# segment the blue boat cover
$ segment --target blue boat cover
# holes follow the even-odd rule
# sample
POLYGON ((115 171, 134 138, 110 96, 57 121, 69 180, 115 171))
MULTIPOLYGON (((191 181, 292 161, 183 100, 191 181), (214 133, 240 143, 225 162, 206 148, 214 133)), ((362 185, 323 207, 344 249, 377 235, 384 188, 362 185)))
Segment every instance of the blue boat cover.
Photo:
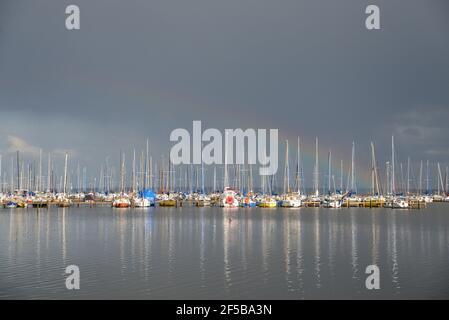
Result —
POLYGON ((144 190, 139 192, 140 196, 145 199, 154 200, 155 200, 156 196, 154 192, 150 189, 146 189, 144 190))

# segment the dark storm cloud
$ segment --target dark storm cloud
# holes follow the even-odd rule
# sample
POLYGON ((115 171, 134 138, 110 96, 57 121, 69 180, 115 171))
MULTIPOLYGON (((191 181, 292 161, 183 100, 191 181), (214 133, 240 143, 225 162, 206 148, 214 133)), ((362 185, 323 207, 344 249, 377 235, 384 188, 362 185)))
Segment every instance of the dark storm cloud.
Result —
POLYGON ((167 152, 169 131, 178 127, 191 128, 191 120, 202 120, 206 126, 221 128, 279 128, 281 137, 294 139, 296 135, 302 135, 304 144, 313 145, 313 136, 320 136, 320 145, 334 149, 338 157, 347 159, 352 139, 357 141, 360 161, 368 163, 370 139, 377 142, 379 157, 383 161, 388 155, 390 135, 395 133, 402 156, 412 155, 416 159, 425 158, 446 162, 448 154, 449 65, 449 26, 447 1, 358 1, 241 0, 213 1, 198 0, 110 1, 16 1, 2 1, 0 8, 0 112, 3 124, 1 129, 3 154, 12 148, 8 135, 18 137, 30 145, 50 150, 72 149, 92 162, 135 144, 141 147, 146 137, 150 136, 154 153, 167 152), (370 3, 381 7, 381 31, 367 31, 364 26, 364 9, 370 3), (81 30, 70 32, 65 29, 65 6, 76 3, 81 8, 81 30))

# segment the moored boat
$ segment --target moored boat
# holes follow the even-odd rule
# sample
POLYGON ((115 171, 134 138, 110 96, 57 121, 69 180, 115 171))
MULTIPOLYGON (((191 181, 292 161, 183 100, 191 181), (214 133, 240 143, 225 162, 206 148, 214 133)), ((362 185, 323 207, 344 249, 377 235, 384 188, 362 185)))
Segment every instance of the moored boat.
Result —
POLYGON ((131 202, 128 197, 122 196, 120 196, 113 201, 112 206, 115 208, 128 208, 131 206, 131 202))
POLYGON ((229 188, 225 188, 225 189, 220 198, 220 206, 225 207, 237 207, 239 206, 239 202, 237 198, 236 192, 233 189, 229 188))
POLYGON ((285 196, 284 196, 280 203, 281 208, 282 207, 291 208, 296 208, 301 207, 302 203, 302 201, 299 194, 289 194, 285 196))
POLYGON ((16 202, 12 201, 8 201, 5 206, 5 207, 10 209, 15 208, 19 207, 18 206, 18 204, 16 202))
POLYGON ((277 207, 277 201, 272 197, 266 196, 268 197, 265 197, 259 202, 258 207, 263 208, 272 208, 277 207))
POLYGON ((154 202, 149 199, 145 198, 135 198, 133 201, 133 206, 136 207, 140 208, 143 207, 149 207, 154 206, 154 202))

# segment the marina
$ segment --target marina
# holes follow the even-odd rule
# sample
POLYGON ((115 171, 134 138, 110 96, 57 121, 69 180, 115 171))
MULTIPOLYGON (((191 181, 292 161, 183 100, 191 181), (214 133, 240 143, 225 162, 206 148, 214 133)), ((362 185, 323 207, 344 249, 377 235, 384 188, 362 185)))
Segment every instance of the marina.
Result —
MULTIPOLYGON (((286 205, 286 196, 273 196, 269 198, 258 195, 251 197, 236 197, 235 205, 229 206, 224 205, 216 195, 213 195, 206 200, 197 195, 193 195, 189 197, 182 194, 170 194, 170 198, 165 194, 156 195, 155 200, 143 199, 133 195, 111 194, 108 198, 101 194, 78 194, 76 195, 68 195, 63 201, 50 195, 41 195, 37 198, 30 196, 22 196, 18 195, 8 196, 0 203, 1 208, 38 208, 61 207, 91 207, 103 206, 121 208, 133 208, 158 206, 165 207, 181 207, 185 206, 194 207, 216 206, 217 207, 273 208, 277 207, 288 208, 313 207, 332 208, 347 208, 351 207, 370 208, 391 208, 391 205, 386 198, 378 199, 373 200, 370 196, 363 196, 358 199, 347 199, 342 201, 339 207, 330 206, 328 201, 323 197, 323 200, 310 199, 306 198, 302 201, 300 205, 286 205), (251 201, 252 205, 247 204, 251 201), (93 200, 84 200, 88 198, 93 200)), ((411 197, 404 200, 406 204, 405 208, 412 209, 418 209, 426 207, 429 202, 449 202, 447 199, 428 197, 427 199, 415 197, 411 197)))
MULTIPOLYGON (((396 170, 397 165, 394 137, 391 138, 391 160, 387 161, 382 184, 379 165, 376 159, 374 143, 370 144, 371 152, 371 190, 363 193, 358 191, 355 160, 355 144, 352 142, 351 161, 348 172, 346 186, 343 181, 343 164, 341 160, 339 188, 336 187, 335 176, 332 170, 332 153, 329 149, 327 173, 323 173, 319 165, 318 138, 315 139, 315 162, 313 170, 313 188, 304 188, 304 169, 301 157, 301 146, 299 137, 297 138, 296 169, 292 180, 288 140, 285 141, 285 154, 283 172, 282 187, 276 185, 276 175, 258 175, 260 186, 256 187, 252 164, 223 164, 221 182, 218 183, 217 166, 213 166, 213 179, 212 188, 205 188, 206 175, 204 164, 196 165, 174 165, 169 157, 168 163, 162 156, 158 170, 149 151, 149 140, 146 141, 146 148, 141 151, 139 166, 135 148, 133 152, 130 179, 127 179, 126 153, 120 151, 119 174, 114 182, 114 169, 106 158, 105 164, 100 166, 100 176, 88 178, 86 167, 82 174, 78 163, 76 173, 69 174, 69 153, 64 154, 63 169, 57 184, 57 174, 50 153, 48 157, 47 177, 43 176, 42 151, 37 159, 38 167, 28 164, 28 171, 23 170, 26 164, 20 157, 20 150, 16 154, 16 159, 11 158, 10 183, 5 183, 6 171, 1 178, 0 206, 4 208, 37 208, 81 206, 111 206, 115 208, 146 207, 158 206, 165 207, 202 207, 213 206, 227 208, 239 207, 252 208, 284 208, 319 207, 333 209, 356 207, 366 208, 417 209, 425 208, 431 202, 449 202, 448 185, 448 166, 443 175, 440 164, 436 163, 436 186, 430 184, 430 164, 427 160, 424 174, 423 160, 420 163, 418 179, 411 179, 415 175, 412 171, 410 157, 407 157, 405 176, 402 162, 399 162, 400 174, 396 170)), ((0 158, 0 173, 2 168, 0 158)))

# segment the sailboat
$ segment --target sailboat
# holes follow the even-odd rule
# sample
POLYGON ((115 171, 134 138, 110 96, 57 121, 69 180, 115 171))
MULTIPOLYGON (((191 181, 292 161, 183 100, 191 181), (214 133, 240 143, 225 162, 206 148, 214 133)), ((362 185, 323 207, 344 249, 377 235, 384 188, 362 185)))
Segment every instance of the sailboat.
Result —
POLYGON ((177 203, 176 199, 174 199, 173 194, 163 194, 160 198, 159 202, 159 206, 162 207, 174 207, 178 204, 177 203))
POLYGON ((308 197, 307 202, 307 206, 316 207, 320 206, 321 202, 321 199, 319 193, 319 166, 318 145, 318 137, 316 137, 315 146, 315 164, 313 173, 314 193, 308 197))
POLYGON ((113 200, 113 202, 112 206, 115 208, 129 208, 131 205, 130 199, 122 194, 121 195, 113 200))
POLYGON ((66 152, 65 157, 63 184, 63 192, 58 199, 58 207, 70 207, 71 205, 71 201, 67 195, 66 193, 67 185, 67 176, 68 156, 68 152, 67 154, 66 152))
POLYGON ((429 185, 430 185, 429 174, 429 160, 427 160, 426 163, 426 192, 424 196, 424 199, 425 203, 429 203, 433 202, 433 198, 431 195, 431 191, 429 185))
MULTIPOLYGON (((342 205, 342 199, 341 195, 334 192, 332 195, 331 190, 331 180, 333 180, 332 171, 331 160, 332 162, 332 155, 331 150, 329 150, 328 159, 328 187, 327 196, 324 197, 323 206, 323 207, 330 208, 340 208, 342 205)), ((335 190, 335 185, 334 188, 335 190)))
POLYGON ((437 191, 433 196, 433 202, 442 202, 445 197, 444 192, 444 188, 442 176, 441 171, 440 164, 438 161, 437 166, 437 191))
MULTIPOLYGON (((230 208, 234 208, 239 206, 239 202, 237 198, 237 194, 235 190, 229 186, 228 165, 227 167, 228 159, 227 160, 228 156, 227 150, 228 152, 228 148, 226 145, 225 152, 224 177, 223 188, 223 192, 220 197, 220 206, 223 207, 230 208)), ((228 141, 227 136, 225 141, 228 141)))
POLYGON ((385 198, 381 195, 379 185, 379 180, 377 170, 377 161, 376 161, 374 144, 375 143, 371 142, 371 164, 372 162, 371 171, 371 195, 364 198, 364 206, 372 208, 373 207, 382 207, 385 202, 385 198))
POLYGON ((11 209, 16 208, 18 207, 18 203, 14 201, 8 201, 5 206, 6 208, 11 209))
POLYGON ((196 200, 196 206, 199 207, 211 206, 211 198, 205 193, 204 178, 205 180, 204 171, 204 164, 201 160, 201 191, 196 200))
POLYGON ((128 196, 125 194, 124 189, 125 162, 125 158, 124 154, 121 153, 121 159, 120 170, 121 182, 120 187, 121 185, 121 191, 119 196, 113 200, 112 205, 115 208, 128 208, 131 206, 131 202, 128 196))
MULTIPOLYGON (((298 185, 298 189, 297 193, 291 193, 290 190, 289 164, 289 155, 288 140, 286 140, 286 150, 284 166, 285 166, 284 171, 284 191, 282 197, 282 199, 280 203, 281 207, 290 208, 297 208, 301 206, 302 202, 300 197, 299 182, 298 185)), ((298 166, 299 164, 299 137, 298 139, 298 166)), ((298 171, 297 174, 298 176, 298 171)))
POLYGON ((357 193, 356 173, 355 158, 355 143, 353 140, 352 144, 351 159, 351 165, 348 177, 348 190, 350 194, 347 199, 346 205, 350 206, 351 207, 358 207, 362 205, 363 205, 363 201, 362 197, 358 196, 357 193))
POLYGON ((409 205, 407 201, 402 197, 398 197, 396 194, 395 175, 395 153, 394 140, 394 136, 392 136, 392 140, 391 167, 391 193, 384 205, 384 207, 388 208, 397 209, 405 209, 409 207, 409 205))
POLYGON ((133 199, 133 206, 138 208, 149 207, 154 206, 154 200, 141 196, 133 199))
MULTIPOLYGON (((159 206, 162 207, 176 207, 177 205, 177 201, 175 193, 171 192, 172 190, 172 174, 171 161, 169 157, 168 167, 167 174, 164 181, 161 182, 165 185, 163 189, 166 193, 162 194, 159 201, 159 206)), ((162 170, 162 175, 164 171, 162 170)), ((161 168, 163 168, 162 165, 161 168)))
POLYGON ((277 202, 275 198, 268 195, 265 195, 258 204, 258 207, 263 208, 273 208, 277 207, 277 202))
MULTIPOLYGON (((144 165, 143 152, 142 150, 141 163, 142 184, 142 190, 136 194, 132 201, 132 205, 137 208, 145 208, 150 207, 155 205, 155 194, 151 189, 147 189, 148 185, 147 186, 148 156, 148 138, 147 141, 147 158, 144 165)), ((136 169, 136 162, 135 149, 133 155, 133 171, 132 176, 133 194, 136 189, 137 180, 137 176, 135 171, 136 169)), ((150 161, 150 167, 152 166, 150 161)), ((150 168, 150 172, 151 172, 151 168, 150 168)))
POLYGON ((232 188, 228 187, 226 187, 220 197, 220 206, 229 208, 230 207, 234 208, 239 206, 239 202, 237 198, 237 193, 232 188))

